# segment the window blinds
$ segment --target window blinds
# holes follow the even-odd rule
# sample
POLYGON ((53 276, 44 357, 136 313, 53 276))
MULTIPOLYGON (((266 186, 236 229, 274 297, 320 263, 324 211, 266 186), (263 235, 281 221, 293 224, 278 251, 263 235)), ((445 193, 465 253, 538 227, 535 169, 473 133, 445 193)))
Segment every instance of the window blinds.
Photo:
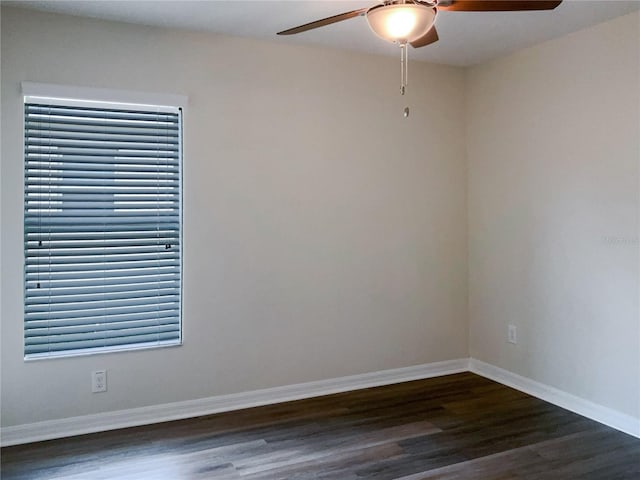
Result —
POLYGON ((180 344, 181 338, 181 110, 169 107, 148 108, 111 104, 83 104, 25 98, 25 194, 24 199, 25 269, 25 358, 63 355, 118 349, 180 344))

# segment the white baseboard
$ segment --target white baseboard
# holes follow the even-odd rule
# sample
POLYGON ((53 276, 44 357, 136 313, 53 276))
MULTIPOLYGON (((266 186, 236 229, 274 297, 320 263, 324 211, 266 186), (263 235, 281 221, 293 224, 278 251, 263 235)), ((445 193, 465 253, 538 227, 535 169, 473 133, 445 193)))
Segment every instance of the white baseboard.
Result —
POLYGON ((468 361, 470 371, 548 402, 633 436, 640 438, 640 419, 578 397, 563 391, 484 362, 472 358, 468 361))
POLYGON ((640 419, 594 403, 476 359, 465 358, 389 370, 239 393, 83 416, 5 427, 0 430, 0 446, 7 446, 156 423, 195 417, 313 397, 458 373, 469 371, 516 389, 636 437, 640 438, 640 419))
POLYGON ((348 391, 469 371, 469 360, 465 358, 389 370, 259 390, 124 410, 68 418, 7 427, 0 429, 0 445, 7 446, 104 431, 194 417, 290 401, 348 391))

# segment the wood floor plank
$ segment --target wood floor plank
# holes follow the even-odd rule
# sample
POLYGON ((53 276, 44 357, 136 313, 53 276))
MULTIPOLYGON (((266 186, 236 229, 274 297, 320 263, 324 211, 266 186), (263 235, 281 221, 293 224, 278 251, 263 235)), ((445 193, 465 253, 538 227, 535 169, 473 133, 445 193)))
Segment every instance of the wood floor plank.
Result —
POLYGON ((1 452, 1 477, 5 480, 318 480, 458 480, 640 480, 640 440, 471 373, 434 378, 178 421, 4 448, 1 452))

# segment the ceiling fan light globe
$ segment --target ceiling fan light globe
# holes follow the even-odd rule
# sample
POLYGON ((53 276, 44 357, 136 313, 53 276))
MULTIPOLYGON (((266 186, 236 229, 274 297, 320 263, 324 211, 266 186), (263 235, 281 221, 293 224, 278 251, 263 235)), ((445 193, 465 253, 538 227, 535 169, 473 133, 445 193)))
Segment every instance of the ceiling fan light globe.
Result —
POLYGON ((409 43, 418 39, 425 35, 433 25, 435 21, 436 13, 434 8, 418 4, 393 4, 372 8, 367 12, 366 17, 371 30, 377 35, 385 40, 396 43, 409 43))

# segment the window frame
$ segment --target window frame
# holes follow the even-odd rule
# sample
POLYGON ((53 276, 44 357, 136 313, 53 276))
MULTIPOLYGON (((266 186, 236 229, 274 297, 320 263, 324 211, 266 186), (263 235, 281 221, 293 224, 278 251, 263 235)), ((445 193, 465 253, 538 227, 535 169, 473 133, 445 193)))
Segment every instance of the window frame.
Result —
POLYGON ((26 248, 23 248, 22 296, 22 337, 23 361, 28 362, 83 356, 179 347, 184 344, 184 227, 183 223, 184 213, 184 160, 185 156, 184 135, 184 122, 189 98, 185 95, 165 94, 135 91, 26 82, 22 82, 22 108, 21 119, 23 152, 22 157, 22 198, 21 209, 23 236, 25 235, 25 212, 26 190, 24 182, 26 178, 26 155, 24 149, 26 128, 25 105, 31 101, 45 101, 52 105, 79 107, 87 106, 100 108, 101 103, 107 108, 121 109, 131 108, 141 111, 156 111, 160 108, 168 112, 173 111, 178 114, 178 137, 179 157, 178 166, 179 210, 178 218, 180 250, 179 251, 180 293, 178 317, 179 323, 179 335, 177 341, 169 341, 165 344, 129 344, 87 348, 54 352, 27 354, 26 349, 25 327, 26 287, 26 267, 27 263, 26 248))

